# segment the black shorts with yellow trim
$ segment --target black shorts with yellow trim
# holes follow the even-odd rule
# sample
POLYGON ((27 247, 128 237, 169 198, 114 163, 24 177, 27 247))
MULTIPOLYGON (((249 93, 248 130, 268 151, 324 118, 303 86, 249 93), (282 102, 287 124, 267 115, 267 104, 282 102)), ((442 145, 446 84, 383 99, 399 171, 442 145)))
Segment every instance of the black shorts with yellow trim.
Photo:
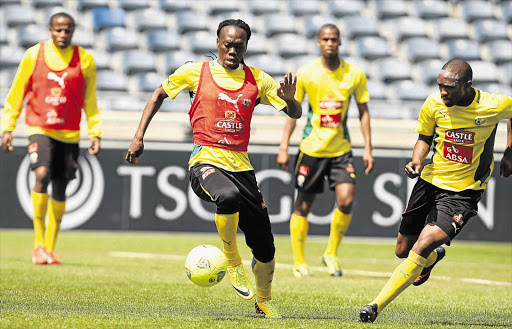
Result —
POLYGON ((76 177, 75 173, 78 167, 79 146, 78 143, 65 143, 54 139, 48 136, 40 134, 30 135, 28 139, 28 152, 32 170, 36 169, 37 167, 44 166, 48 167, 50 171, 50 176, 52 180, 64 179, 70 181, 76 177))
POLYGON ((440 228, 452 239, 459 234, 470 218, 476 215, 478 211, 478 203, 483 195, 483 190, 466 190, 458 192, 445 190, 437 187, 423 179, 419 178, 414 187, 407 206, 402 216, 399 232, 404 235, 419 235, 423 229, 425 225, 434 225, 440 228))
POLYGON ((355 184, 356 178, 355 170, 353 164, 353 160, 352 151, 339 156, 330 158, 324 157, 321 158, 310 156, 300 151, 296 158, 295 167, 295 187, 300 191, 310 193, 322 193, 324 189, 324 182, 326 177, 329 183, 329 187, 332 191, 337 184, 348 183, 355 184))

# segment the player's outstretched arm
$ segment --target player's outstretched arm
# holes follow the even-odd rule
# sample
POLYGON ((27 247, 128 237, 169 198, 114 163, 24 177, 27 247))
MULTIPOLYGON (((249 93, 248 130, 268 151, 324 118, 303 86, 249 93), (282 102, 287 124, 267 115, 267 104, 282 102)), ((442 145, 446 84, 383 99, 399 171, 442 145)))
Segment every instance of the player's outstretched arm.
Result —
POLYGON ((280 81, 280 85, 277 91, 277 95, 286 102, 287 106, 284 112, 290 117, 296 119, 300 118, 302 114, 302 108, 299 102, 295 98, 296 86, 297 80, 297 76, 293 77, 290 71, 286 76, 285 74, 283 81, 280 81))
POLYGON ((512 173, 512 119, 509 119, 507 123, 507 146, 500 164, 500 176, 501 178, 505 177, 509 177, 512 173))
POLYGON ((137 158, 143 153, 144 147, 143 138, 149 124, 154 116, 161 106, 164 99, 168 97, 161 84, 153 93, 148 100, 145 107, 138 127, 134 137, 129 147, 126 155, 125 160, 132 164, 137 164, 138 162, 137 158))
POLYGON ((364 145, 363 162, 366 168, 365 175, 368 175, 372 171, 374 166, 375 160, 372 154, 373 147, 372 149, 371 135, 370 116, 367 103, 357 103, 358 108, 360 116, 361 128, 364 140, 364 145))

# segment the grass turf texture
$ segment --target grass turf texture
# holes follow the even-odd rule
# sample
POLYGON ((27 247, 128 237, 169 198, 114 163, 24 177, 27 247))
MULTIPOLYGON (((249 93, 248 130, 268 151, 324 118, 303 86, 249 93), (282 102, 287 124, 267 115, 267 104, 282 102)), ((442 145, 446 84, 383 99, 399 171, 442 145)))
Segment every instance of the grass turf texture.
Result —
MULTIPOLYGON (((429 281, 420 287, 410 287, 405 291, 381 313, 374 324, 356 323, 358 310, 374 298, 387 281, 389 275, 400 262, 394 255, 394 241, 346 238, 340 252, 344 275, 340 278, 330 277, 320 264, 327 237, 309 237, 306 247, 306 258, 313 270, 313 278, 297 279, 291 273, 292 258, 288 236, 276 236, 277 262, 273 287, 274 302, 285 319, 269 320, 256 315, 254 311, 254 300, 245 301, 237 297, 226 278, 218 285, 208 289, 196 286, 187 279, 184 269, 184 261, 188 252, 198 244, 211 244, 221 247, 220 239, 214 234, 142 233, 80 231, 65 231, 60 234, 56 250, 63 262, 62 266, 48 265, 32 265, 31 260, 33 233, 29 230, 10 230, 2 229, 0 235, 0 328, 269 328, 496 328, 512 328, 512 287, 511 282, 512 244, 482 243, 455 241, 447 250, 447 257, 437 265, 429 281), (471 282, 472 279, 487 280, 487 284, 471 282)), ((254 278, 247 262, 251 260, 250 250, 245 246, 243 236, 238 236, 239 245, 247 273, 254 284, 254 278)))

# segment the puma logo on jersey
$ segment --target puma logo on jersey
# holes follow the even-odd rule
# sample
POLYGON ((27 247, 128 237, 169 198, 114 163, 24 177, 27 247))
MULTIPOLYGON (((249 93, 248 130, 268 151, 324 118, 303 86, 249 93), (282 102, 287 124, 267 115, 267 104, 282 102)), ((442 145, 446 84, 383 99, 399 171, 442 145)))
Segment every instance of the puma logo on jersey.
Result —
POLYGON ((67 76, 68 74, 68 72, 64 72, 61 78, 54 72, 49 72, 47 76, 48 79, 54 81, 58 82, 59 86, 63 89, 65 89, 65 85, 64 80, 67 76))

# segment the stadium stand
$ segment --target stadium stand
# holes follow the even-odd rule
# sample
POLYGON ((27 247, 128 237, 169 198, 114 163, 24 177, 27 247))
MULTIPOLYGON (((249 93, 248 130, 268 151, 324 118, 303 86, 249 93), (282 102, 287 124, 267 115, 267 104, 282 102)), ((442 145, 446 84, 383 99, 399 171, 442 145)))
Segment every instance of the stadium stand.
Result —
MULTIPOLYGON (((186 61, 207 60, 216 52, 215 36, 218 23, 226 18, 240 18, 249 23, 253 32, 246 55, 246 63, 262 69, 278 80, 289 70, 295 73, 300 66, 320 56, 316 41, 319 28, 326 23, 335 23, 342 31, 342 46, 339 51, 340 56, 362 68, 366 72, 371 99, 379 104, 371 107, 372 117, 387 119, 415 119, 418 101, 437 88, 437 75, 442 64, 452 57, 462 57, 473 65, 477 87, 508 93, 512 87, 512 0, 476 0, 468 1, 446 0, 288 0, 227 0, 220 2, 202 0, 0 0, 0 65, 2 69, 0 89, 1 97, 5 98, 10 82, 24 50, 40 41, 48 38, 48 20, 53 13, 60 10, 68 12, 76 18, 77 26, 73 41, 91 50, 98 70, 98 99, 104 110, 131 110, 133 104, 143 104, 154 88, 186 61), (113 101, 121 93, 130 99, 127 103, 113 101)), ((163 112, 187 112, 189 103, 187 95, 174 102, 165 102, 163 112)), ((257 115, 276 115, 276 110, 264 108, 257 115)), ((356 107, 349 115, 354 117, 358 115, 356 107)))

